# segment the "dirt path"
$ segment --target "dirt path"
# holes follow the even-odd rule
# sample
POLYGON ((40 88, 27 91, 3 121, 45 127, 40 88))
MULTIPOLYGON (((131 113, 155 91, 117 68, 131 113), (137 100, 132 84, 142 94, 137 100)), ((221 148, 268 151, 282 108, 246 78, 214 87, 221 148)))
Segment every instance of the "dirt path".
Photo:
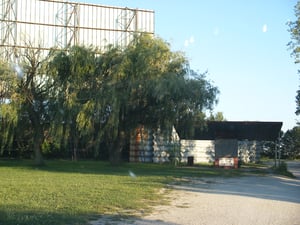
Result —
POLYGON ((156 207, 153 214, 138 220, 128 219, 120 221, 108 221, 103 218, 92 225, 117 224, 115 225, 123 224, 146 225, 154 224, 162 225, 224 225, 300 225, 300 179, 291 179, 278 176, 252 176, 254 175, 236 178, 209 178, 189 179, 189 182, 179 185, 174 185, 170 197, 172 200, 170 205, 156 207))
POLYGON ((161 206, 156 208, 155 213, 142 219, 133 223, 137 225, 157 224, 164 225, 173 225, 177 224, 192 225, 204 225, 208 224, 225 225, 231 224, 232 225, 300 225, 300 180, 288 179, 280 177, 251 176, 251 177, 234 178, 226 179, 219 178, 194 180, 189 184, 182 186, 175 186, 175 190, 172 194, 173 200, 171 206, 161 206))

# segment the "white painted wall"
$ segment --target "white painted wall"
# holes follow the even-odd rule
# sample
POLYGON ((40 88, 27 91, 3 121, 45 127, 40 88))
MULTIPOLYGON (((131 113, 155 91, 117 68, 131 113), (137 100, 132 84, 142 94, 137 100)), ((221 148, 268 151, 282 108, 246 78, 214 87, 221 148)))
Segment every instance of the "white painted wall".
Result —
POLYGON ((190 140, 182 139, 180 142, 181 146, 182 158, 181 162, 187 162, 187 157, 192 156, 194 157, 194 163, 210 163, 214 161, 215 152, 214 147, 214 141, 212 140, 190 140))
POLYGON ((238 141, 238 152, 239 160, 246 163, 253 162, 253 163, 259 161, 261 152, 262 152, 262 143, 259 141, 251 140, 253 141, 244 140, 242 141, 238 141))
MULTIPOLYGON (((215 140, 190 140, 182 139, 180 142, 181 145, 182 159, 181 161, 187 163, 187 157, 192 156, 194 157, 194 163, 207 163, 214 162, 215 158, 215 140)), ((249 163, 253 163, 259 161, 261 150, 262 152, 262 144, 258 141, 253 141, 243 140, 238 142, 238 157, 242 162, 249 163)))

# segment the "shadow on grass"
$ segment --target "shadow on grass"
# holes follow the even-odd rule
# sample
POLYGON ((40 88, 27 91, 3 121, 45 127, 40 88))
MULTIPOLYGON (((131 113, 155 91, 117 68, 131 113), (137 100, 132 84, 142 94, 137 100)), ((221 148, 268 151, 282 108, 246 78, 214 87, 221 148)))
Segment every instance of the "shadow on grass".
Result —
POLYGON ((68 215, 63 213, 45 212, 40 210, 34 209, 25 209, 19 206, 18 207, 14 206, 5 205, 0 207, 0 224, 3 225, 17 225, 15 224, 22 225, 64 225, 68 224, 77 225, 83 225, 87 223, 85 215, 68 215))
POLYGON ((0 167, 8 167, 21 169, 26 170, 37 170, 51 172, 71 173, 90 174, 116 175, 121 176, 128 176, 130 171, 134 173, 137 176, 156 176, 175 177, 175 178, 188 176, 189 177, 216 176, 230 177, 235 176, 239 176, 244 174, 244 170, 234 169, 229 169, 215 168, 209 165, 200 165, 191 167, 183 166, 175 166, 168 164, 139 163, 123 163, 118 166, 112 166, 109 162, 99 161, 80 161, 58 160, 46 161, 46 164, 43 166, 36 167, 33 161, 29 160, 0 160, 0 167))
POLYGON ((0 224, 3 225, 111 225, 132 224, 136 221, 139 221, 139 224, 155 224, 159 223, 161 225, 175 225, 177 224, 165 222, 160 220, 150 220, 142 218, 135 216, 123 214, 97 215, 74 215, 70 215, 62 213, 45 212, 37 210, 27 210, 20 207, 16 208, 15 206, 11 208, 9 206, 5 206, 5 210, 0 207, 0 224))

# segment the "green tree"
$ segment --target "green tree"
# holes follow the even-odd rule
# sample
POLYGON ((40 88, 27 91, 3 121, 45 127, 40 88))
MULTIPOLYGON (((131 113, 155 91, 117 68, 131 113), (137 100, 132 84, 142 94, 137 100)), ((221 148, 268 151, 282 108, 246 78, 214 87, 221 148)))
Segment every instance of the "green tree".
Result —
POLYGON ((300 127, 298 126, 286 131, 283 136, 282 139, 282 153, 285 158, 294 159, 299 158, 300 156, 300 127))
POLYGON ((187 61, 181 53, 171 51, 169 45, 161 39, 152 37, 147 35, 140 35, 135 38, 122 54, 122 60, 116 71, 109 77, 111 85, 109 87, 112 93, 110 106, 113 106, 109 117, 113 120, 112 129, 112 137, 113 143, 111 151, 111 161, 115 163, 119 161, 121 152, 129 137, 131 129, 136 127, 140 124, 154 128, 170 129, 186 114, 197 114, 206 109, 211 109, 216 100, 216 96, 218 92, 217 88, 212 86, 204 77, 206 76, 193 73, 193 79, 188 79, 186 66, 187 61))
POLYGON ((73 158, 77 158, 77 151, 79 147, 92 149, 95 155, 101 154, 100 143, 106 143, 109 149, 110 161, 115 164, 120 162, 122 152, 129 140, 131 130, 141 124, 147 127, 169 129, 188 115, 199 115, 204 110, 212 108, 216 101, 218 90, 205 79, 205 74, 203 75, 188 71, 186 67, 187 61, 181 53, 171 51, 169 45, 161 39, 146 35, 139 35, 134 38, 130 45, 123 49, 116 47, 108 46, 105 52, 96 54, 96 49, 75 46, 65 51, 54 52, 50 54, 47 72, 56 90, 50 92, 49 102, 51 103, 48 108, 51 122, 49 131, 53 139, 58 139, 61 146, 72 147, 73 158))
POLYGON ((212 112, 208 118, 208 120, 213 121, 226 121, 226 119, 223 114, 222 112, 218 112, 214 114, 212 112))
POLYGON ((15 91, 17 86, 17 77, 10 65, 4 61, 0 61, 0 154, 3 154, 6 149, 8 155, 11 153, 15 132, 15 128, 17 124, 17 113, 15 108, 10 104, 11 100, 14 96, 15 91))
POLYGON ((7 62, 3 61, 0 60, 0 104, 6 103, 11 97, 14 92, 15 89, 17 84, 17 77, 15 73, 14 75, 13 69, 7 62))
POLYGON ((41 55, 41 50, 35 50, 29 47, 24 53, 23 58, 23 67, 24 77, 20 81, 17 89, 15 93, 15 97, 11 99, 13 107, 18 111, 18 123, 16 129, 25 133, 29 133, 31 138, 30 142, 34 152, 35 164, 40 165, 44 164, 41 148, 45 138, 46 131, 49 126, 49 112, 48 108, 50 103, 49 98, 49 91, 53 90, 52 80, 45 74, 44 66, 41 55))
POLYGON ((53 103, 52 106, 53 116, 54 123, 52 125, 50 131, 54 138, 54 139, 59 140, 59 147, 65 149, 70 148, 72 152, 72 158, 77 161, 78 155, 78 151, 80 147, 80 142, 88 135, 93 133, 92 121, 95 116, 93 112, 96 103, 98 90, 99 79, 95 75, 96 63, 95 50, 91 48, 87 48, 79 46, 74 46, 67 50, 57 51, 50 53, 51 59, 49 63, 47 73, 51 74, 55 87, 56 91, 52 93, 51 98, 53 103))
MULTIPOLYGON (((288 45, 292 52, 292 56, 295 58, 295 62, 297 65, 300 61, 300 2, 298 1, 294 8, 296 17, 297 18, 296 21, 288 23, 289 29, 289 31, 291 35, 291 40, 288 44, 288 45)), ((300 90, 297 90, 296 99, 296 115, 300 115, 300 90)), ((299 74, 299 69, 298 72, 299 74)))

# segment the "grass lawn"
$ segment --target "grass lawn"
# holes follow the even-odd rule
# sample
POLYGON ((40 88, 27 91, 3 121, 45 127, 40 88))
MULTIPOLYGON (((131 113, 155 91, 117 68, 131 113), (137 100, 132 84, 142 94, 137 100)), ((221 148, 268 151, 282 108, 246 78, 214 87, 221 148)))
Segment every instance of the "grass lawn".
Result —
POLYGON ((108 162, 90 161, 80 161, 76 162, 68 161, 47 161, 45 167, 34 167, 32 161, 6 160, 0 160, 0 224, 11 225, 62 225, 87 224, 87 221, 97 218, 105 214, 110 214, 126 216, 138 211, 149 212, 154 204, 162 204, 164 200, 158 191, 177 178, 189 176, 233 176, 241 174, 240 170, 231 170, 215 169, 208 166, 188 167, 175 167, 168 165, 127 163, 119 166, 111 166, 108 162), (129 176, 132 171, 137 177, 129 176))

